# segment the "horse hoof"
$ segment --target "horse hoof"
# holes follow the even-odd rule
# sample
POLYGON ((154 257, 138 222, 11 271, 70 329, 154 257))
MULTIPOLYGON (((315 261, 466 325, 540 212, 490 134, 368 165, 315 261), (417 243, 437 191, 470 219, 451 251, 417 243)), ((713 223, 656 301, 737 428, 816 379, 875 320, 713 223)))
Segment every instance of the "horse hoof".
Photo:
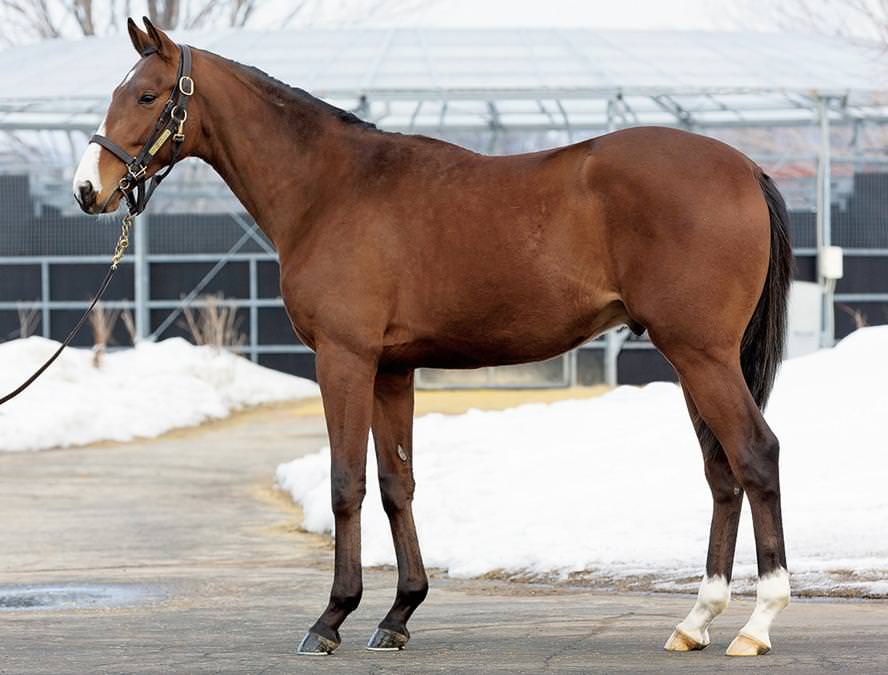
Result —
POLYGON ((394 651, 403 650, 409 639, 409 634, 404 634, 380 627, 375 630, 367 644, 367 649, 371 651, 394 651))
POLYGON ((664 645, 664 649, 668 651, 681 652, 695 651, 703 649, 708 645, 697 641, 678 629, 676 629, 664 645))
POLYGON ((331 654, 338 647, 340 643, 313 632, 309 631, 302 640, 296 653, 300 655, 319 656, 325 656, 331 654))
POLYGON ((731 656, 757 656, 765 654, 771 650, 769 646, 756 639, 741 633, 732 642, 726 650, 726 655, 731 656))

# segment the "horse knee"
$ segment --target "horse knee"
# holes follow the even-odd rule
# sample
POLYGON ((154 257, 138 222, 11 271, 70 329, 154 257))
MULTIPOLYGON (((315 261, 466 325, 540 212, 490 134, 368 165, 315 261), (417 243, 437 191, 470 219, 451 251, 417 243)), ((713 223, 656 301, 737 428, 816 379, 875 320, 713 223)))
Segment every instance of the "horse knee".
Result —
POLYGON ((332 482, 332 508, 334 516, 341 517, 352 515, 359 510, 363 501, 366 491, 365 481, 352 478, 348 476, 334 474, 332 482))
POLYGON ((743 490, 752 495, 769 498, 779 496, 779 473, 778 469, 779 451, 779 441, 773 433, 768 432, 747 446, 746 450, 737 460, 737 477, 743 490))
POLYGON ((408 475, 400 475, 396 473, 386 473, 379 476, 382 504, 385 512, 390 516, 403 511, 412 500, 415 487, 414 479, 408 475))

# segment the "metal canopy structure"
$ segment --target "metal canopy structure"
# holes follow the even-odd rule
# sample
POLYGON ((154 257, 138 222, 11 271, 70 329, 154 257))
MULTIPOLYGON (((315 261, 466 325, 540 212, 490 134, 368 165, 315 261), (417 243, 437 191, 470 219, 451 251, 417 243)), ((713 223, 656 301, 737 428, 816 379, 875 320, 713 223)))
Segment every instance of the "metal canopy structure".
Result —
MULTIPOLYGON (((802 34, 689 31, 633 31, 566 29, 417 29, 226 31, 175 34, 174 38, 260 68, 275 77, 356 112, 390 130, 444 131, 486 129, 605 129, 623 125, 660 124, 699 129, 726 127, 805 125, 818 122, 821 101, 826 99, 831 125, 888 120, 888 74, 883 66, 884 52, 875 45, 802 34)), ((65 42, 50 41, 0 52, 0 129, 94 130, 104 112, 110 92, 136 58, 126 36, 65 42)))
MULTIPOLYGON (((813 35, 739 32, 536 29, 470 30, 413 28, 261 31, 232 30, 173 34, 173 38, 258 68, 392 131, 418 132, 470 141, 511 132, 528 138, 527 146, 560 143, 628 126, 651 124, 681 127, 719 136, 719 130, 790 127, 815 131, 806 161, 816 160, 816 247, 802 253, 823 260, 831 245, 832 128, 851 127, 849 148, 856 158, 860 133, 869 123, 879 131, 888 120, 888 72, 882 47, 813 35)), ((72 214, 75 208, 67 184, 73 159, 103 117, 111 92, 137 58, 126 36, 62 42, 56 40, 0 51, 0 130, 22 147, 21 139, 35 139, 35 147, 48 148, 29 187, 42 203, 72 214)), ((134 249, 134 301, 122 304, 134 309, 138 335, 147 336, 152 332, 151 311, 174 310, 166 322, 205 287, 224 266, 235 260, 249 264, 249 298, 229 301, 249 313, 251 357, 306 351, 302 345, 259 345, 260 311, 281 307, 281 300, 258 297, 258 265, 275 260, 275 253, 260 241, 261 252, 240 253, 245 241, 259 237, 217 177, 206 169, 184 176, 182 167, 152 207, 168 205, 170 213, 229 213, 243 231, 226 253, 156 253, 148 250, 148 218, 140 218, 134 249), (152 298, 149 268, 155 264, 214 263, 186 298, 178 302, 152 298)), ((103 260, 79 257, 0 257, 0 264, 41 266, 43 334, 49 336, 50 312, 81 307, 78 303, 50 300, 50 267, 103 260)), ((834 299, 847 300, 855 295, 834 296, 836 281, 818 264, 817 277, 822 289, 822 344, 832 344, 834 299)), ((591 343, 586 347, 602 348, 605 381, 617 382, 617 359, 624 337, 611 332, 604 343, 591 343)), ((28 157, 10 153, 2 168, 28 173, 28 157)), ((888 255, 888 249, 859 249, 857 255, 888 255)), ((880 144, 868 160, 885 163, 880 144)), ((577 354, 573 354, 571 378, 575 380, 577 354)), ((628 343, 627 347, 649 348, 645 343, 628 343)))

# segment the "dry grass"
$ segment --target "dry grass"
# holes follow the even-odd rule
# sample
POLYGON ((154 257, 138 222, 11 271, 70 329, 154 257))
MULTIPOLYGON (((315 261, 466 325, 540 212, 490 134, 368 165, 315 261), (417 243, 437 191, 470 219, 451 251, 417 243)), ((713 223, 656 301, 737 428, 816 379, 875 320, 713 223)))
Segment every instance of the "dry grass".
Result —
POLYGON ((241 346, 246 343, 246 336, 240 329, 241 319, 237 314, 236 308, 225 304, 222 294, 200 296, 201 303, 196 312, 189 306, 183 307, 183 313, 185 320, 184 325, 189 331, 195 344, 212 346, 221 349, 229 349, 241 346))
POLYGON ((98 302, 89 316, 89 320, 93 333, 94 338, 93 359, 93 366, 96 368, 101 368, 106 350, 112 339, 113 330, 120 315, 120 310, 107 310, 102 302, 98 302))
POLYGON ((129 309, 121 311, 120 318, 123 323, 129 337, 131 344, 135 345, 137 340, 137 335, 136 328, 132 312, 129 309))
POLYGON ((862 311, 841 303, 836 305, 844 312, 849 315, 854 323, 855 329, 866 328, 869 324, 866 314, 862 311))
POLYGON ((19 304, 17 310, 19 325, 19 330, 18 334, 20 338, 26 338, 34 334, 40 313, 39 309, 35 307, 29 307, 23 304, 19 304))

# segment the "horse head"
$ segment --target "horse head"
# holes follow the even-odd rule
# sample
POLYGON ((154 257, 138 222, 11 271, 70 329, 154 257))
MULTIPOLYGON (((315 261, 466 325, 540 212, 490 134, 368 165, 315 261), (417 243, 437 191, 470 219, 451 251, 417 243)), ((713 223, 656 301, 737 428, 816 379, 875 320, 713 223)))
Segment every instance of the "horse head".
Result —
MULTIPOLYGON (((140 29, 131 18, 127 23, 132 44, 140 58, 114 90, 105 117, 87 147, 75 173, 72 186, 75 199, 85 212, 95 214, 113 212, 118 208, 122 197, 127 197, 132 212, 135 189, 163 168, 186 156, 194 145, 194 133, 185 139, 184 124, 189 115, 194 119, 196 115, 194 106, 185 110, 195 88, 190 76, 190 49, 179 45, 144 17, 145 30, 140 29)), ((200 126, 192 121, 188 126, 190 131, 200 126)))

